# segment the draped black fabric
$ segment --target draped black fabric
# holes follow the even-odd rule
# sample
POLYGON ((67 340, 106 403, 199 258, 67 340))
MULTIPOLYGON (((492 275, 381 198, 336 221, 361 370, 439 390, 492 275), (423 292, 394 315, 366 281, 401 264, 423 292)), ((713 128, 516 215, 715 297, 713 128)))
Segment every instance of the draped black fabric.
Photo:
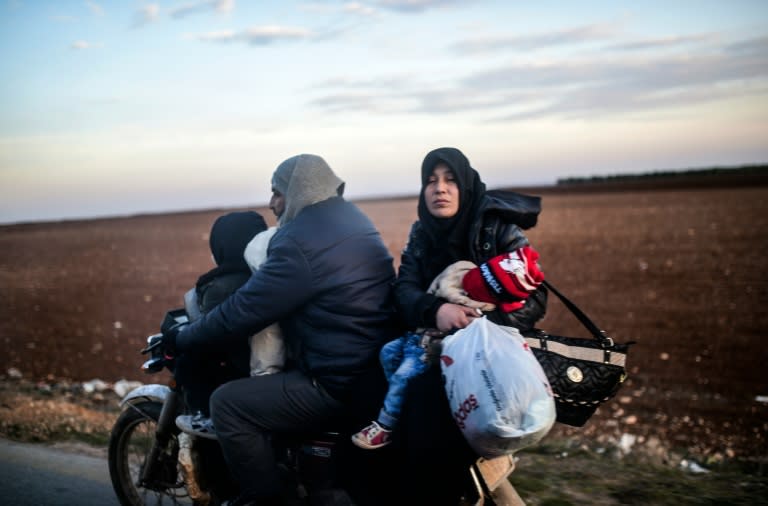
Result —
POLYGON ((246 246, 255 235, 267 229, 267 224, 261 215, 253 211, 230 212, 217 218, 211 229, 209 241, 211 251, 217 266, 199 277, 196 286, 199 289, 204 285, 221 275, 238 272, 250 273, 250 269, 244 258, 244 251, 246 246))
POLYGON ((444 147, 429 152, 424 159, 421 170, 421 181, 422 185, 418 205, 418 216, 422 226, 430 241, 428 254, 431 258, 429 265, 434 271, 427 273, 426 279, 432 279, 448 265, 456 261, 471 258, 469 249, 472 242, 469 237, 472 221, 482 202, 486 188, 479 175, 471 166, 466 156, 458 148, 444 147), (459 210, 452 218, 436 218, 428 210, 424 196, 424 190, 436 165, 441 162, 448 166, 453 174, 459 190, 459 210))

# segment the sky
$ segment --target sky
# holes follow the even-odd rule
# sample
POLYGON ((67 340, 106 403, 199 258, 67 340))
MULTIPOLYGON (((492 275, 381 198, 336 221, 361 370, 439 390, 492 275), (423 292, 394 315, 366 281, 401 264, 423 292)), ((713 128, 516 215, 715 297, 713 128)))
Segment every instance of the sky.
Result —
POLYGON ((205 0, 167 1, 88 1, 0 0, 0 224, 263 205, 269 200, 271 173, 280 162, 300 152, 321 155, 345 182, 348 199, 413 194, 419 191, 421 162, 428 151, 445 145, 461 148, 489 188, 555 184, 558 178, 749 165, 768 162, 768 0, 581 1, 375 0, 365 2, 205 0))

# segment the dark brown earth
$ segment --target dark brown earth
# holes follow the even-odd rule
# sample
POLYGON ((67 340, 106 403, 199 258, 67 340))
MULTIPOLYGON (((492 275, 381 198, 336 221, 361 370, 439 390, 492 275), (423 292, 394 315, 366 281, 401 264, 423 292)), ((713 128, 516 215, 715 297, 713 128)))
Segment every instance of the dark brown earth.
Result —
MULTIPOLYGON (((617 341, 637 341, 628 358, 630 378, 614 400, 601 407, 596 416, 581 430, 557 425, 554 432, 595 448, 607 443, 644 450, 664 461, 672 452, 714 462, 735 458, 764 463, 768 457, 768 404, 759 396, 768 396, 766 334, 768 320, 768 184, 763 178, 746 185, 724 179, 709 185, 584 188, 570 192, 552 189, 531 189, 544 197, 539 224, 527 234, 541 254, 546 278, 559 287, 617 341)), ((14 368, 30 382, 81 382, 97 378, 110 382, 125 379, 154 382, 163 378, 145 376, 138 370, 143 358, 138 352, 148 334, 156 332, 165 310, 181 306, 181 294, 193 285, 198 275, 212 267, 207 242, 209 226, 223 209, 202 212, 0 226, 0 343, 0 376, 14 368)), ((378 226, 397 264, 415 213, 415 198, 358 202, 378 226)), ((574 318, 553 298, 541 327, 553 333, 587 336, 574 318)), ((7 421, 11 409, 0 409, 0 422, 7 421)), ((268 209, 260 209, 269 222, 275 222, 268 209)))

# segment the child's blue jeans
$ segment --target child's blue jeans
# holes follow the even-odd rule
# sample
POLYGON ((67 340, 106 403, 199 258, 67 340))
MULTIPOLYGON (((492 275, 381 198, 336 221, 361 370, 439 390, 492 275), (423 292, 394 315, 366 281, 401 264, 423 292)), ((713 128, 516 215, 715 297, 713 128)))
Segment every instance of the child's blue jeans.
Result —
POLYGON ((395 427, 402 410, 408 381, 426 370, 429 364, 424 358, 424 349, 420 346, 421 336, 415 333, 409 332, 403 336, 384 345, 380 353, 380 361, 389 384, 383 407, 380 411, 377 422, 391 429, 395 427))

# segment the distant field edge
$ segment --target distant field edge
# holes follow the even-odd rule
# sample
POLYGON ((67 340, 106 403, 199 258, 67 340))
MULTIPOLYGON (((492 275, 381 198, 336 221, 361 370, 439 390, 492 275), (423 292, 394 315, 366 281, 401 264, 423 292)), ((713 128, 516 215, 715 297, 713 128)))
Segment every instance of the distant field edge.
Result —
POLYGON ((604 192, 629 191, 644 191, 676 189, 724 188, 733 187, 768 186, 768 165, 763 164, 733 168, 696 169, 688 171, 664 171, 632 175, 598 176, 586 178, 560 178, 555 185, 507 188, 514 191, 536 193, 604 192))
POLYGON ((590 193, 625 192, 671 190, 740 188, 745 187, 768 186, 768 170, 764 173, 752 174, 719 174, 677 177, 644 178, 633 180, 618 180, 592 181, 561 183, 555 185, 545 186, 507 187, 502 189, 521 193, 541 195, 547 194, 590 193))

